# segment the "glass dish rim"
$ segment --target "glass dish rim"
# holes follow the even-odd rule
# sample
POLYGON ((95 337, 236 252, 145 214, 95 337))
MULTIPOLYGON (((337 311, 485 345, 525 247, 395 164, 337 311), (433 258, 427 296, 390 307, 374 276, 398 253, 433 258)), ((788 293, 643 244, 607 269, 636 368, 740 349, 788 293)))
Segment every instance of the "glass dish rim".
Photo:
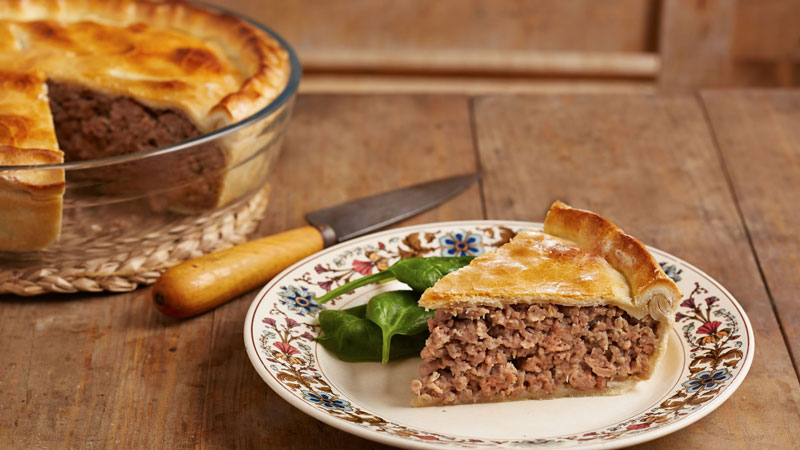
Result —
POLYGON ((287 51, 289 60, 289 79, 281 92, 268 104, 248 117, 205 134, 163 147, 119 155, 94 159, 53 164, 31 165, 0 166, 0 171, 45 170, 59 169, 70 170, 76 170, 100 167, 141 160, 151 157, 169 154, 210 142, 238 131, 268 116, 289 102, 297 92, 302 74, 302 70, 299 59, 295 51, 284 38, 270 28, 242 14, 220 7, 202 2, 193 2, 201 7, 224 14, 229 14, 265 32, 287 51))

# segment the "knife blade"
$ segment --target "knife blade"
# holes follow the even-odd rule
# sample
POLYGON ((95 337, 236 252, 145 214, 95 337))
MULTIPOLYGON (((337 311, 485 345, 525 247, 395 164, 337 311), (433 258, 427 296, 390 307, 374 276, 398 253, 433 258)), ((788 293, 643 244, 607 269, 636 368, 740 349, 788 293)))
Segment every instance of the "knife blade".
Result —
POLYGON ((335 234, 335 241, 340 242, 360 236, 408 218, 425 211, 455 196, 480 178, 478 174, 468 174, 424 183, 351 201, 330 207, 307 213, 305 217, 310 224, 319 228, 330 227, 335 234))
POLYGON ((312 225, 287 231, 255 240, 184 262, 166 270, 153 285, 152 296, 155 307, 164 314, 180 318, 190 317, 209 310, 261 285, 294 263, 326 247, 382 228, 430 209, 455 196, 480 178, 480 174, 469 174, 424 183, 355 200, 307 213, 306 220, 312 225))

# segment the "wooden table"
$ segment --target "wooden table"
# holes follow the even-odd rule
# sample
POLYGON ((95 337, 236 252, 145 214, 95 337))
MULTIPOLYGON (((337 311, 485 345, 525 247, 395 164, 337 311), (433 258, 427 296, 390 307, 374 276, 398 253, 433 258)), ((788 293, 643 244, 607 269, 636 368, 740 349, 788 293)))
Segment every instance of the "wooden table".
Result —
MULTIPOLYGON (((541 221, 548 206, 555 198, 602 213, 644 241, 694 263, 725 285, 745 307, 756 331, 756 357, 746 382, 722 407, 694 425, 642 447, 653 448, 800 448, 800 389, 796 356, 800 353, 800 211, 800 91, 713 91, 694 96, 587 95, 507 96, 378 96, 308 95, 299 97, 281 159, 272 177, 273 190, 269 212, 258 233, 262 235, 301 225, 306 211, 372 193, 479 169, 485 174, 482 182, 440 207, 403 224, 477 218, 541 221)), ((366 449, 380 446, 334 429, 301 413, 269 389, 252 368, 243 348, 242 322, 254 293, 247 294, 215 311, 190 320, 176 321, 160 315, 150 305, 148 288, 126 295, 53 295, 34 298, 3 297, 0 303, 0 448, 209 448, 366 449)))

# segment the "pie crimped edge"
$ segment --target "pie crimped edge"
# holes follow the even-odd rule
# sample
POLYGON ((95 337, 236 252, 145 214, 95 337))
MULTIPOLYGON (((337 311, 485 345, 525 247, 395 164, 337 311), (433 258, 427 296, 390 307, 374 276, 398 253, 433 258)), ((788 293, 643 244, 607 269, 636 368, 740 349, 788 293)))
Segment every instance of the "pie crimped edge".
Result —
MULTIPOLYGON (((667 348, 669 334, 682 294, 642 243, 606 219, 592 212, 574 208, 556 200, 545 218, 543 231, 524 231, 495 251, 477 257, 467 266, 444 277, 424 292, 419 302, 420 306, 432 309, 446 308, 458 310, 480 305, 499 306, 510 303, 549 304, 572 306, 588 306, 611 305, 620 307, 633 317, 640 319, 649 316, 656 320, 658 343, 649 359, 650 371, 643 376, 634 376, 622 381, 609 381, 605 389, 594 391, 582 391, 566 386, 549 395, 528 392, 510 399, 501 395, 486 402, 543 398, 621 394, 629 390, 638 382, 650 377, 667 348), (544 262, 540 268, 525 264, 537 260, 544 262), (585 275, 587 284, 580 280, 585 275)), ((427 402, 416 396, 412 401, 412 406, 431 406, 439 404, 436 398, 427 402)))
MULTIPOLYGON (((12 95, 21 94, 19 102, 10 109, 19 112, 16 116, 5 111, 4 123, 13 123, 15 129, 6 129, 8 137, 0 142, 0 166, 55 164, 63 162, 63 155, 58 148, 46 98, 46 79, 76 83, 107 94, 130 97, 150 107, 182 111, 200 132, 208 132, 242 120, 268 105, 287 86, 290 70, 288 51, 268 34, 236 17, 180 1, 123 0, 113 1, 89 0, 11 0, 0 4, 0 60, 7 72, 0 79, 0 85, 12 95), (135 75, 128 78, 114 76, 115 66, 106 65, 103 52, 92 52, 117 43, 115 39, 140 35, 148 48, 156 48, 162 52, 137 59, 136 46, 120 49, 122 67, 135 75), (42 126, 50 129, 50 135, 37 141, 29 139, 42 126), (30 51, 30 39, 44 43, 45 51, 30 51), (96 39, 87 43, 84 29, 100 33, 96 39), (207 47, 197 45, 197 37, 210 39, 207 47), (43 102, 46 108, 26 109, 29 105, 43 102), (26 39, 15 39, 21 28, 26 39), (139 77, 137 69, 144 67, 145 74, 139 77), (59 53, 76 57, 59 59, 59 53), (148 43, 148 32, 154 35, 148 43)), ((9 171, 0 174, 0 250, 24 251, 42 248, 58 238, 60 232, 64 174, 62 169, 9 171)), ((242 130, 220 141, 226 166, 234 169, 224 171, 216 204, 222 205, 237 197, 249 186, 241 179, 263 168, 270 161, 247 160, 251 148, 269 141, 271 133, 256 134, 262 130, 242 130)))

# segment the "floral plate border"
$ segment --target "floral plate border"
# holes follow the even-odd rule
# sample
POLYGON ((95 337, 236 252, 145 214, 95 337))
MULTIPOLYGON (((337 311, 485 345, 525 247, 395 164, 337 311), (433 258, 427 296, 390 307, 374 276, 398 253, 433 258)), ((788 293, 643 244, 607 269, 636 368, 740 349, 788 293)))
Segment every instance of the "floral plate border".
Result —
MULTIPOLYGON (((657 249, 650 250, 670 277, 678 283, 685 295, 676 315, 675 331, 688 358, 678 383, 664 398, 625 421, 578 434, 537 438, 503 439, 457 436, 416 429, 377 415, 358 405, 357 399, 347 398, 332 385, 317 365, 315 337, 317 328, 314 317, 323 308, 311 298, 353 279, 382 270, 399 258, 442 255, 478 255, 503 244, 521 229, 541 229, 541 223, 505 221, 463 221, 437 223, 407 227, 372 234, 337 245, 309 257, 276 276, 255 298, 247 314, 244 326, 245 346, 252 364, 268 385, 291 404, 312 417, 350 433, 379 442, 409 448, 441 448, 451 446, 474 448, 519 447, 584 448, 608 448, 632 445, 648 441, 678 430, 702 418, 724 402, 739 386, 749 370, 754 355, 754 336, 749 320, 738 302, 717 282, 694 266, 657 249)), ((334 301, 325 307, 337 308, 334 301)))

